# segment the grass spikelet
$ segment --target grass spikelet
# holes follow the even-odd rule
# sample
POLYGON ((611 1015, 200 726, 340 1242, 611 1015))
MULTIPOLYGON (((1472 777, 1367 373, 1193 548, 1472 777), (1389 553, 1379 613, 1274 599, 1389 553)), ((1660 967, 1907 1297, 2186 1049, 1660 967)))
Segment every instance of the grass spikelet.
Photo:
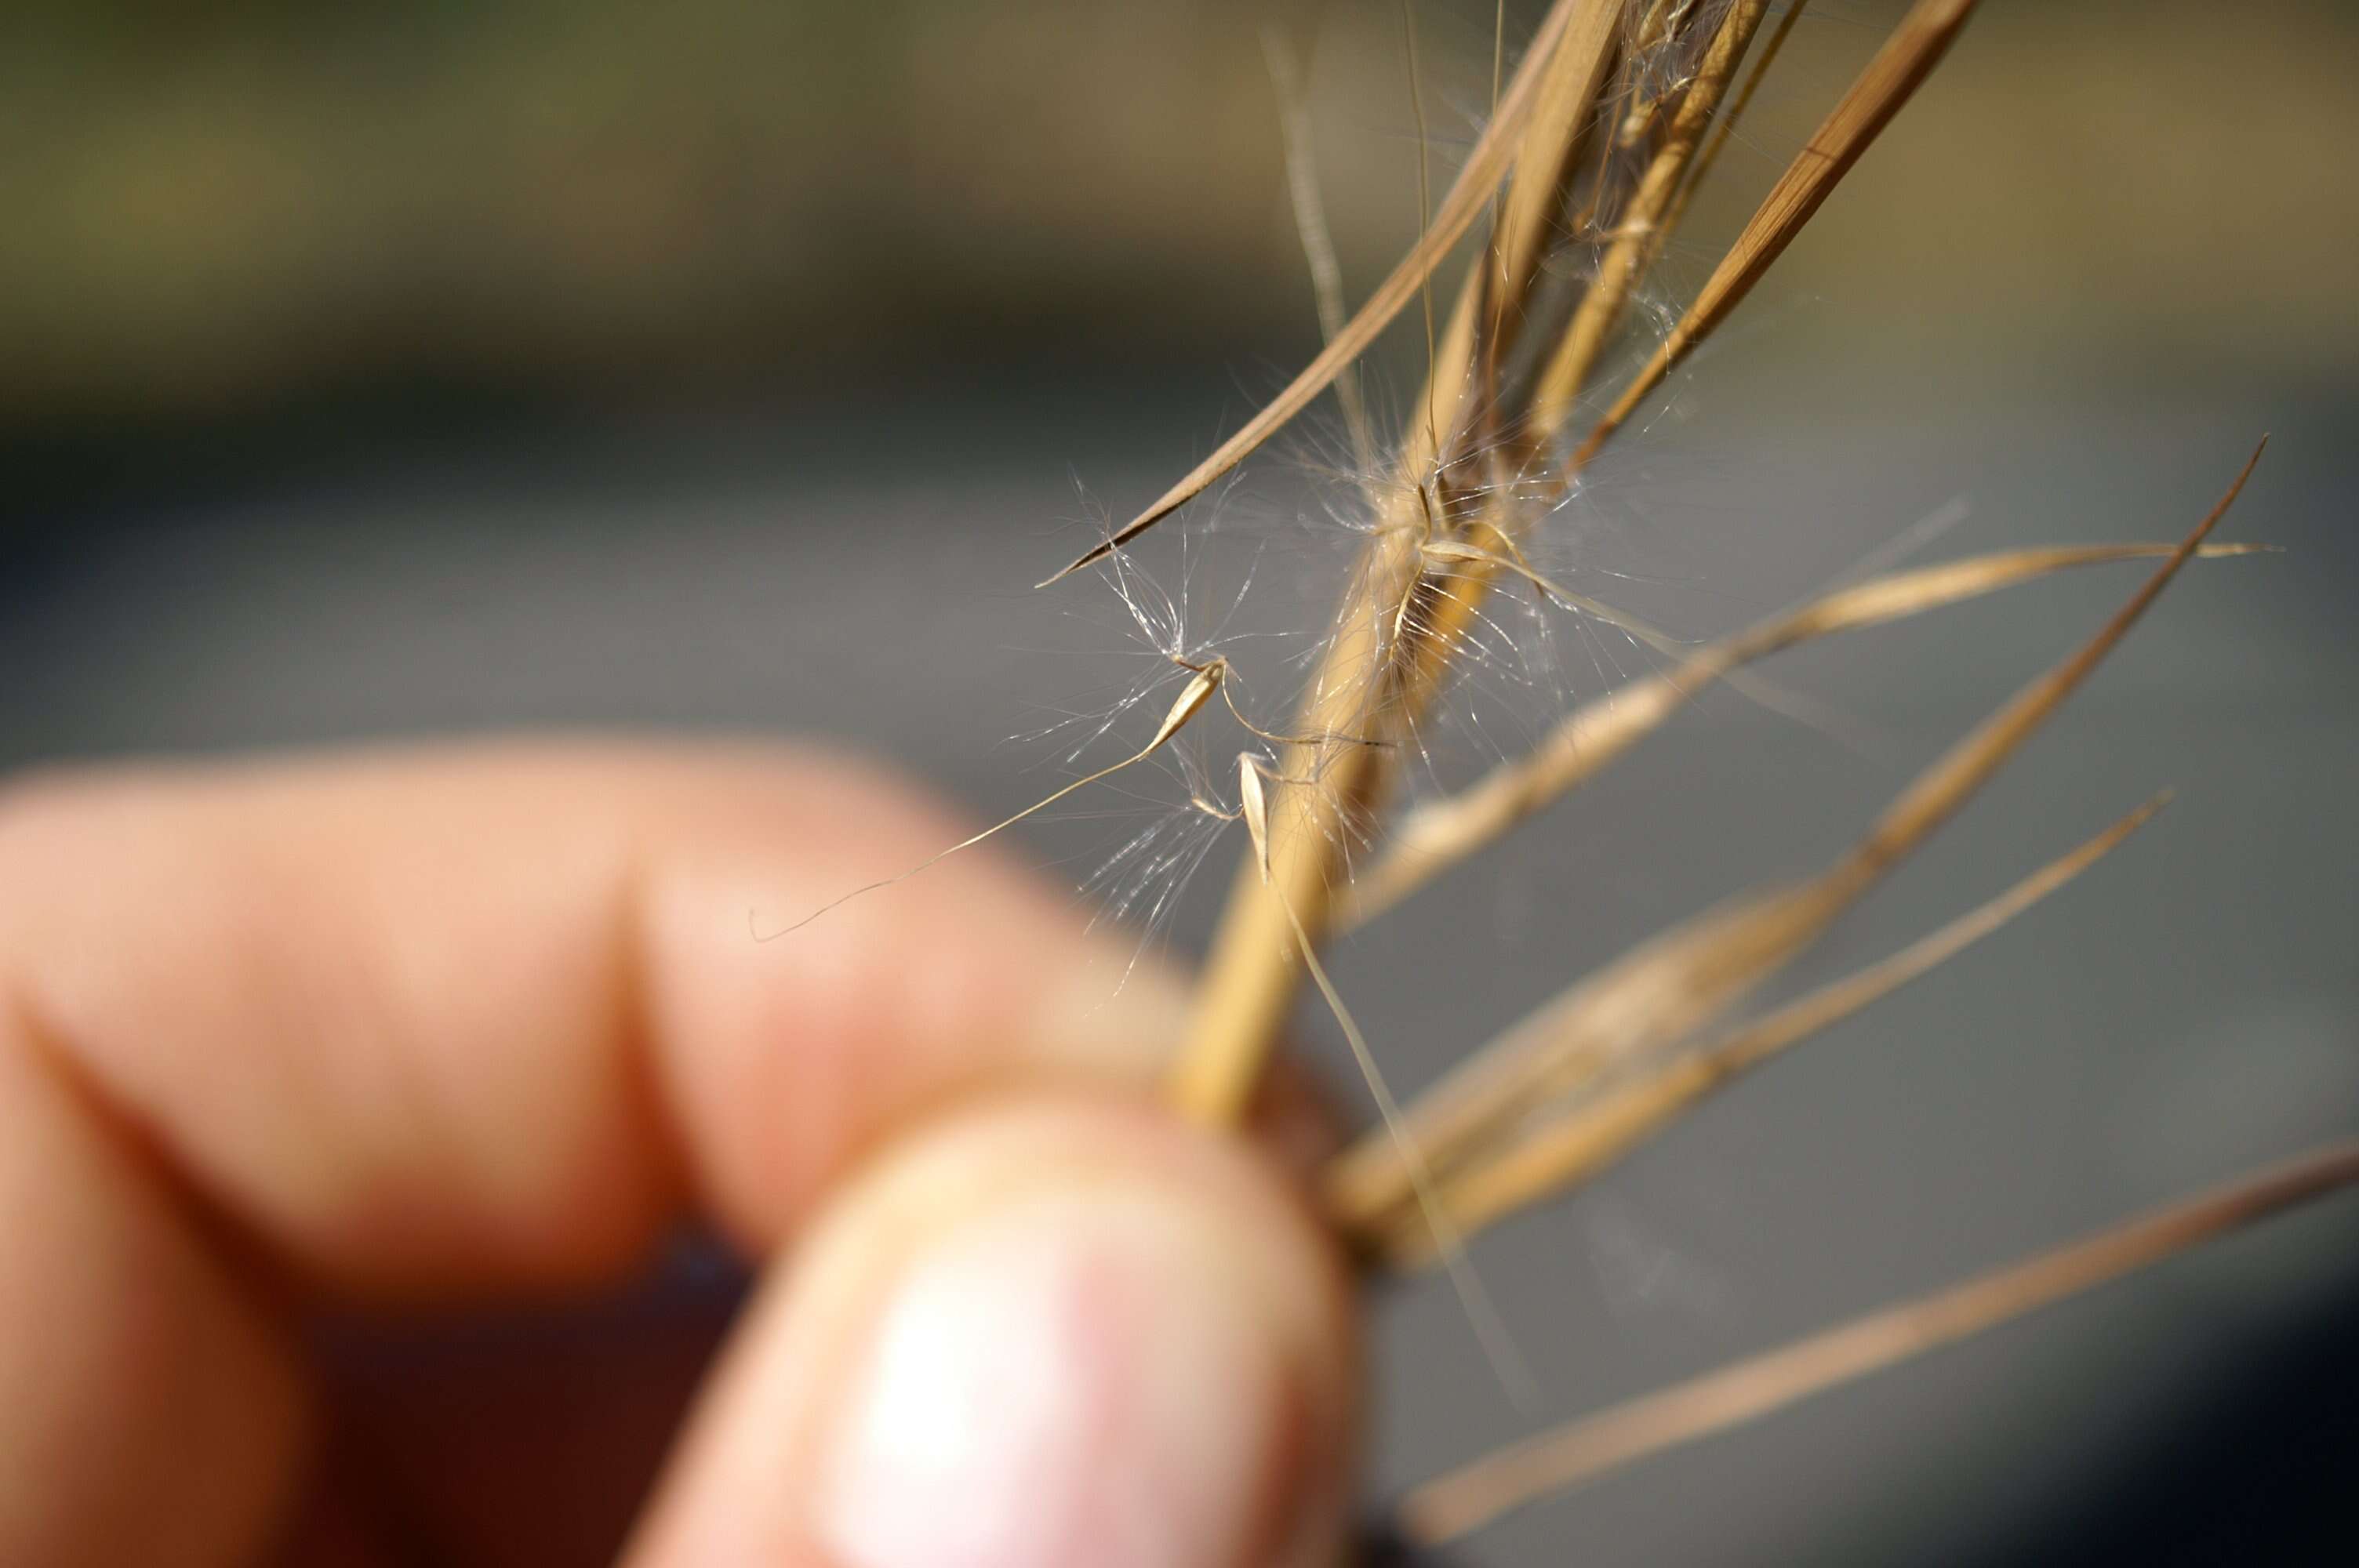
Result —
POLYGON ((1239 760, 1240 811, 1247 827, 1256 866, 1265 877, 1268 874, 1268 820, 1266 798, 1263 786, 1261 769, 1256 760, 1246 754, 1241 754, 1239 760))

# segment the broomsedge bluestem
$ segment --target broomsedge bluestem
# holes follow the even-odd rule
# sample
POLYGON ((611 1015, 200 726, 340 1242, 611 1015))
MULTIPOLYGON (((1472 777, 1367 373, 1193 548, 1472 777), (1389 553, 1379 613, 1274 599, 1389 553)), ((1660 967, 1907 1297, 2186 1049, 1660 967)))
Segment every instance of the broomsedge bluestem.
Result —
MULTIPOLYGON (((1975 0, 1919 0, 1892 29, 1691 295, 1675 303, 1662 280, 1681 222, 1803 9, 1755 0, 1555 0, 1510 69, 1501 36, 1488 118, 1447 190, 1432 193, 1414 11, 1400 7, 1416 142, 1418 243, 1354 314, 1343 311, 1306 160, 1294 155, 1291 184, 1328 344, 1310 366, 1191 471, 1042 582, 1044 590, 1095 568, 1169 672, 1158 668, 1085 729, 1097 741, 1179 686, 1150 735, 969 844, 1079 791, 1176 758, 1174 821, 1118 849, 1103 884, 1145 886, 1202 857, 1238 821, 1251 838, 1205 963, 1169 1097, 1182 1115, 1233 1125, 1252 1104, 1306 977, 1351 1042, 1386 1124, 1336 1157, 1319 1184, 1323 1213, 1373 1271, 1442 1259, 1478 1306, 1461 1238, 1595 1175, 1712 1092, 1926 969, 2087 869, 2152 814, 2149 805, 1884 963, 1748 1022, 1746 1002, 1973 798, 2110 655, 2188 562, 2253 550, 2210 537, 2259 461, 2257 449, 2215 506, 2174 543, 2011 551, 1854 581, 1723 639, 1687 649, 1564 579, 1549 555, 1602 451, 1646 417, 1941 61, 1975 0), (1732 899, 1647 938, 1559 993, 1408 1105, 1395 1108, 1367 1039, 1318 953, 1333 934, 1382 914, 1595 774, 1698 696, 1782 649, 2071 569, 2145 557, 2159 562, 2116 614, 1919 773, 1848 849, 1810 875, 1732 899), (1206 658, 1179 601, 1151 591, 1136 552, 1200 525, 1189 507, 1331 389, 1340 401, 1353 479, 1330 503, 1357 546, 1333 614, 1305 635, 1292 719, 1239 703, 1224 654, 1206 658), (1649 666, 1568 711, 1463 784, 1449 777, 1428 740, 1467 679, 1551 661, 1561 617, 1612 631, 1649 666), (1389 450, 1378 450, 1356 362, 1399 317, 1420 330, 1426 372, 1389 450), (1247 737, 1233 784, 1191 749, 1213 713, 1247 737), (1447 259, 1471 235, 1473 253, 1453 291, 1437 285, 1447 259), (1397 803, 1420 770, 1429 793, 1405 816, 1397 803)), ((1414 1492, 1396 1523, 1412 1542, 1446 1542, 1555 1489, 1774 1410, 2359 1180, 2359 1149, 2343 1146, 1533 1440, 1414 1492)))

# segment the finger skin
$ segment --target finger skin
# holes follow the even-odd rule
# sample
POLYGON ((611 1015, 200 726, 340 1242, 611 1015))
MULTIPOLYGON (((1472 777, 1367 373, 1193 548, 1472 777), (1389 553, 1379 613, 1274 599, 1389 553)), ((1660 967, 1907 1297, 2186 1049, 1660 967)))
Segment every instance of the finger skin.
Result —
POLYGON ((981 848, 846 905, 784 940, 755 942, 748 919, 810 907, 954 840, 962 826, 874 769, 781 748, 467 747, 264 766, 156 770, 33 782, 0 810, 0 980, 104 1101, 137 1125, 196 1187, 304 1272, 347 1291, 434 1297, 612 1276, 692 1196, 752 1250, 775 1243, 833 1172, 894 1121, 979 1079, 1024 1072, 1149 1084, 1172 1033, 1169 982, 1145 966, 1124 985, 1128 949, 1083 938, 1082 914, 981 848))
POLYGON ((1341 1562, 1360 1355, 1347 1274, 1330 1241, 1262 1156, 1129 1101, 1035 1094, 970 1108, 886 1151, 832 1199, 801 1249, 775 1267, 742 1318, 645 1526, 624 1561, 633 1568, 727 1563, 799 1568, 998 1568, 1002 1563, 1194 1568, 1309 1568, 1341 1562), (929 1292, 951 1310, 911 1308, 929 1292))
POLYGON ((190 1568, 246 1560, 284 1494, 304 1424, 294 1362, 263 1307, 205 1246, 167 1180, 77 1095, 16 1018, 0 1013, 0 1562, 23 1565, 125 1563, 190 1568))
POLYGON ((842 1168, 898 1125, 980 1084, 1085 1080, 1136 1091, 1151 1083, 1173 1028, 1169 983, 1145 968, 1117 988, 1130 951, 1083 937, 1082 914, 983 848, 843 907, 786 941, 753 942, 748 913, 782 918, 921 860, 966 830, 870 769, 775 748, 582 745, 394 752, 327 760, 62 774, 18 783, 0 801, 0 1563, 247 1561, 283 1500, 303 1397, 278 1320, 286 1301, 462 1303, 580 1288, 628 1271, 690 1205, 751 1251, 774 1249, 842 1168), (126 1496, 188 1505, 126 1509, 126 1496))

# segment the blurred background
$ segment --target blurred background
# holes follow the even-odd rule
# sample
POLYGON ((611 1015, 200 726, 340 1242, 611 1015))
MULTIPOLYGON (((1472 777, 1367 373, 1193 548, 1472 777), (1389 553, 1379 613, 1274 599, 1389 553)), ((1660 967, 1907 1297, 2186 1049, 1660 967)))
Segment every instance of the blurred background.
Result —
MULTIPOLYGON (((1123 627, 1096 584, 1032 594, 1104 508, 1142 503, 1317 351, 1264 34, 1300 58, 1326 204, 1355 299, 1416 234, 1416 148, 1398 12, 1358 0, 701 0, 455 5, 16 0, 0 38, 0 762, 201 752, 538 726, 811 733, 884 753, 995 816, 1042 794, 1041 711, 1091 702, 1123 627)), ((2192 569, 2107 669, 1982 801, 1801 968, 1799 987, 1885 954, 2172 784, 2174 810, 2089 878, 1940 972, 1729 1096, 1580 1196, 1487 1239, 1476 1255, 1559 1418, 1996 1262, 2359 1126, 2359 643, 2355 643, 2359 201, 2359 17, 2335 5, 1989 1, 1950 59, 1709 353, 1598 472, 1578 561, 1683 636, 1723 631, 1824 583, 1953 502, 1971 506, 1930 557, 2038 541, 2173 538, 2203 512, 2263 430, 2277 439, 2229 532, 2291 553, 2192 569)), ((2359 1218, 2346 1201, 1554 1503, 1472 1542, 1467 1563, 2278 1561, 2350 1543, 2359 1218)), ((1828 731, 1710 701, 1524 838, 1339 953, 1336 969, 1403 1090, 1632 939, 1738 888, 1819 865, 1938 749, 2101 620, 2136 579, 2095 573, 1804 652, 1771 673, 1845 721, 1828 731)), ((1493 1384, 1448 1292, 1418 1286, 1384 1302, 1376 1480, 1389 1491, 1536 1425, 1493 1384)), ((1664 276, 1689 287, 1902 7, 1832 0, 1811 8, 1664 276)), ((1489 90, 1490 0, 1416 0, 1438 178, 1471 142, 1489 90)), ((1312 475, 1279 453, 1222 512, 1243 560, 1320 509, 1312 475)), ((1022 851, 1076 881, 1123 831, 1087 815, 1028 827, 1022 851)), ((1203 941, 1234 846, 1223 844, 1148 944, 1184 962, 1203 941)), ((1332 583, 1289 580, 1276 549, 1246 624, 1299 622, 1332 583)), ((1375 362, 1378 387, 1414 384, 1423 347, 1401 332, 1375 362)), ((1613 678, 1611 656, 1543 682, 1556 705, 1613 678)), ((576 1522, 627 1514, 629 1480, 612 1480, 576 1522)))

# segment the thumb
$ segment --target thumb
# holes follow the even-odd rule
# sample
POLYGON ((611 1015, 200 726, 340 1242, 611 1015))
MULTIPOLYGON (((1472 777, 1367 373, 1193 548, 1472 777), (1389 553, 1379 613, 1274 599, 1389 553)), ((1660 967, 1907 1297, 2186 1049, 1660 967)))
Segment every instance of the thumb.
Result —
POLYGON ((630 1560, 644 1568, 718 1563, 830 1568, 1303 1568, 1341 1562, 1358 1371, 1348 1281, 1310 1220, 1249 1150, 1187 1130, 1136 1104, 1058 1099, 997 1106, 930 1129, 891 1151, 832 1202, 798 1253, 776 1269, 746 1312, 630 1560))

